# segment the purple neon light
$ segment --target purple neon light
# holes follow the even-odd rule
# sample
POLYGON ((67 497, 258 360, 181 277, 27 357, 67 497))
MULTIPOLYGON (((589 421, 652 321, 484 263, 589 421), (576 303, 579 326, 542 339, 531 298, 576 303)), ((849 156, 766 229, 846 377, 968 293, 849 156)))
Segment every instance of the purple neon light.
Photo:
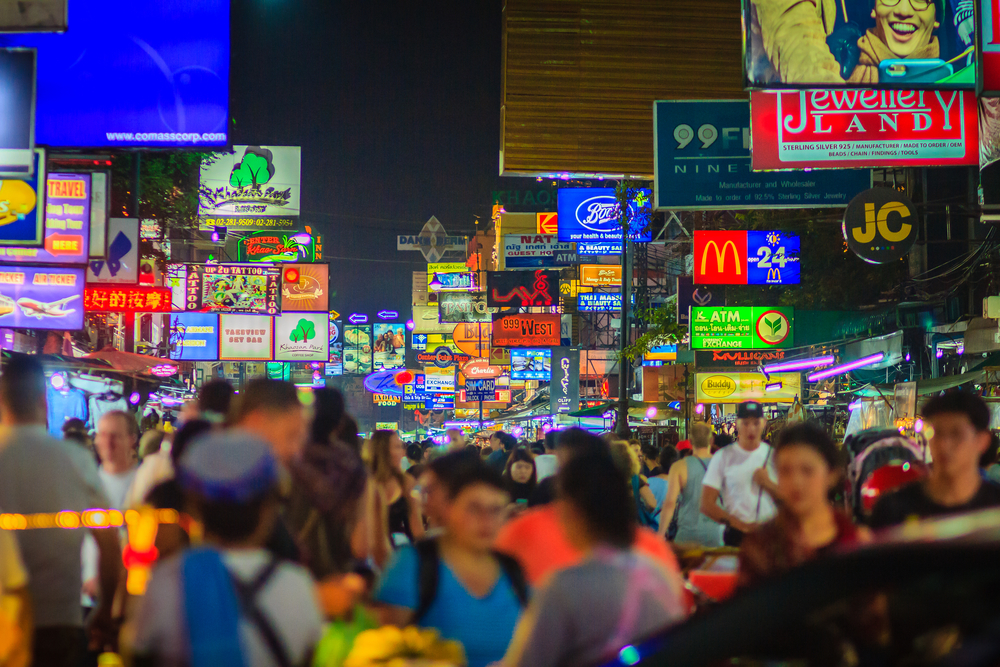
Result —
POLYGON ((807 381, 813 382, 861 368, 870 365, 880 362, 886 357, 884 351, 840 365, 828 368, 808 376, 807 381))
POLYGON ((768 374, 785 371, 808 370, 834 363, 835 357, 832 355, 796 360, 767 365, 763 367, 763 371, 768 374))
POLYGON ((783 382, 776 382, 774 383, 770 383, 765 386, 765 392, 777 391, 783 388, 783 382))

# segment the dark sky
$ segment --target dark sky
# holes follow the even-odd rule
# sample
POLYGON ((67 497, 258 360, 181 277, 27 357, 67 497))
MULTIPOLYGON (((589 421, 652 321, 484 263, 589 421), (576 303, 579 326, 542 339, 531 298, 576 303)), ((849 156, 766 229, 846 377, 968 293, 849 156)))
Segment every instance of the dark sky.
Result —
POLYGON ((412 271, 426 267, 420 252, 396 250, 396 234, 417 234, 430 215, 436 215, 451 234, 471 233, 476 215, 488 220, 491 190, 497 182, 501 83, 501 5, 495 0, 382 0, 378 2, 327 0, 244 0, 234 4, 233 19, 231 111, 236 124, 231 136, 234 144, 298 145, 302 147, 302 221, 324 234, 324 255, 331 260, 331 307, 343 314, 388 308, 409 312, 412 271))

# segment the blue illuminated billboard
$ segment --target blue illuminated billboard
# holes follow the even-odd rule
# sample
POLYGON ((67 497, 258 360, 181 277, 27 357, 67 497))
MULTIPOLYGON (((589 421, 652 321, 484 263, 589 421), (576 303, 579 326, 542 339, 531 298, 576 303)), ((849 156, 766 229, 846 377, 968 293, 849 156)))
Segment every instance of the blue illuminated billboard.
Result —
MULTIPOLYGON (((619 224, 619 208, 614 188, 563 188, 558 191, 558 241, 563 242, 602 242, 620 245, 623 230, 619 224)), ((630 240, 637 242, 649 242, 652 237, 649 221, 652 192, 643 188, 629 207, 630 240)))
POLYGON ((578 312, 616 312, 621 311, 622 302, 620 293, 607 293, 592 292, 588 293, 578 293, 578 312))
POLYGON ((203 147, 227 145, 227 124, 229 112, 230 26, 230 0, 138 2, 131 0, 72 0, 69 29, 64 33, 20 33, 0 36, 0 47, 37 47, 36 144, 64 147, 203 147))
POLYGON ((548 348, 543 349, 511 349, 511 380, 528 380, 551 381, 552 350, 548 348))
POLYGON ((215 314, 201 313, 185 313, 170 315, 170 358, 174 360, 193 361, 210 361, 217 360, 219 356, 219 316, 215 314))

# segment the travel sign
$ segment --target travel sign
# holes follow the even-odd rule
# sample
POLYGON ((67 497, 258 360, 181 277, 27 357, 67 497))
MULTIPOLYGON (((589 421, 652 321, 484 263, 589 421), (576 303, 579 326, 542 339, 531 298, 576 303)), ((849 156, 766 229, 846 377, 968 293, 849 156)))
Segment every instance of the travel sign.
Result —
POLYGON ((790 307, 693 307, 691 314, 691 349, 763 349, 792 347, 794 343, 793 329, 794 309, 790 307))

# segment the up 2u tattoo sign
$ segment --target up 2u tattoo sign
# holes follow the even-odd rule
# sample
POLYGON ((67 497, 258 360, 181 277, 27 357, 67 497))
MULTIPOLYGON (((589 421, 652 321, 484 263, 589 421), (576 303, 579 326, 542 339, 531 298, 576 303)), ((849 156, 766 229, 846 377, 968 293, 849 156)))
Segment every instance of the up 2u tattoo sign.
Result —
POLYGON ((751 98, 752 169, 757 170, 820 168, 871 168, 895 166, 946 166, 978 164, 978 126, 976 97, 972 91, 942 90, 901 91, 891 90, 818 90, 814 91, 753 92, 751 98))

